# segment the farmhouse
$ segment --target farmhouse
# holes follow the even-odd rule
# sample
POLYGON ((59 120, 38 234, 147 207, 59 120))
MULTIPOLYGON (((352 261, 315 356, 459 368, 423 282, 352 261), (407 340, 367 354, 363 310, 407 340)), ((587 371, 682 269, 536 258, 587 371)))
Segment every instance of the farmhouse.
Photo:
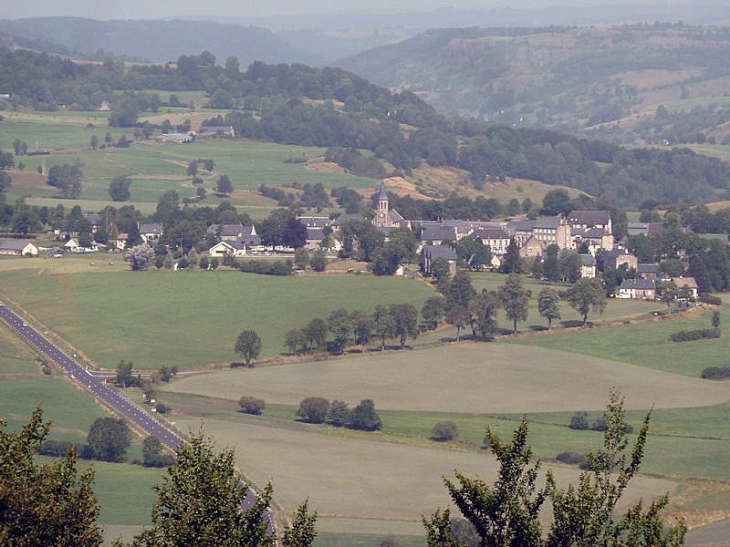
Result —
POLYGON ((616 298, 629 299, 655 299, 655 283, 653 280, 633 279, 624 279, 616 294, 616 298))
POLYGON ((681 290, 683 289, 689 292, 692 299, 696 299, 698 296, 698 286, 696 281, 694 277, 676 277, 669 280, 675 283, 676 287, 681 290))
POLYGON ((592 278, 596 277, 596 262, 595 258, 592 254, 588 253, 580 254, 581 262, 581 278, 592 278))
POLYGON ((7 240, 0 245, 0 255, 21 256, 38 256, 38 248, 31 242, 24 240, 7 240))
POLYGON ((221 241, 209 249, 208 253, 210 257, 222 258, 227 256, 238 257, 245 256, 247 253, 245 244, 239 241, 221 241))
POLYGON ((154 246, 159 240, 163 234, 163 228, 161 224, 157 223, 144 223, 139 225, 139 230, 140 236, 144 243, 150 246, 154 246))
POLYGON ((183 144, 193 142, 193 137, 189 134, 185 133, 172 133, 168 134, 163 134, 157 137, 156 140, 157 142, 166 143, 183 144))

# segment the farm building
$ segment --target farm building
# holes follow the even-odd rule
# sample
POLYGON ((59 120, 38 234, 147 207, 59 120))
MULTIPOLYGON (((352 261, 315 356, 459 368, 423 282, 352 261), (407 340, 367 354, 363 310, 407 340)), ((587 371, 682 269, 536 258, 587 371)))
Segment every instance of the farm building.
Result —
POLYGON ((21 256, 38 256, 38 248, 31 242, 24 240, 7 240, 0 245, 0 255, 21 256))

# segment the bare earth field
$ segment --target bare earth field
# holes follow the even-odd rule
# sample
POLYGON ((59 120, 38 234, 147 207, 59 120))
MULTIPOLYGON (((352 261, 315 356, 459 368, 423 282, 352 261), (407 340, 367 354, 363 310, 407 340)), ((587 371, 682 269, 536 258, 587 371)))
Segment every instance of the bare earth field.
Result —
POLYGON ((365 398, 374 399, 377 408, 391 410, 481 413, 531 413, 576 410, 599 410, 604 408, 606 394, 610 388, 618 388, 625 397, 627 409, 697 407, 718 404, 730 398, 729 386, 597 358, 591 358, 560 351, 491 344, 460 343, 427 350, 392 352, 339 359, 225 371, 178 380, 169 387, 169 391, 213 396, 237 401, 242 395, 254 395, 274 404, 297 404, 306 397, 315 396, 342 400, 355 404, 365 398))
MULTIPOLYGON (((436 448, 416 447, 380 442, 363 442, 357 439, 337 438, 246 424, 232 424, 226 421, 206 420, 203 428, 221 445, 235 448, 238 464, 256 485, 273 479, 275 498, 290 512, 304 499, 309 498, 311 507, 319 512, 317 529, 324 532, 353 533, 353 523, 361 523, 363 531, 424 536, 420 518, 448 505, 448 495, 440 477, 451 476, 456 469, 469 475, 479 475, 487 481, 496 479, 497 466, 492 456, 436 448)), ((677 491, 678 485, 668 480, 638 477, 632 482, 631 491, 622 501, 636 501, 638 493, 645 499, 677 491)), ((564 485, 577 478, 576 468, 556 467, 555 472, 558 483, 564 485)), ((178 427, 197 430, 201 424, 194 419, 177 419, 178 427)))

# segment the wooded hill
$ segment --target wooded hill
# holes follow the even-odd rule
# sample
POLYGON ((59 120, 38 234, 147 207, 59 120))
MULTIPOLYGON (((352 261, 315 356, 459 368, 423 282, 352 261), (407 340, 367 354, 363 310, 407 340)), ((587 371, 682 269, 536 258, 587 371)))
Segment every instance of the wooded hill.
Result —
MULTIPOLYGON (((676 104, 676 109, 689 109, 698 105, 707 106, 713 97, 719 105, 728 103, 726 92, 730 78, 730 28, 702 27, 658 23, 653 25, 571 28, 554 27, 518 29, 483 28, 431 30, 398 44, 385 46, 344 59, 337 64, 378 84, 392 89, 413 91, 442 112, 510 123, 558 127, 575 132, 592 134, 622 142, 637 142, 653 134, 645 128, 634 128, 639 114, 653 114, 660 104, 676 104), (615 127, 616 120, 623 120, 621 127, 615 127)), ((692 129, 720 141, 730 135, 730 128, 709 118, 703 127, 692 129)), ((670 131, 660 139, 682 143, 683 132, 675 138, 670 131)))
MULTIPOLYGON (((118 126, 134 126, 142 112, 159 110, 162 101, 159 95, 137 91, 115 92, 111 89, 204 90, 211 96, 208 105, 221 111, 206 124, 234 126, 237 136, 295 145, 365 149, 381 162, 384 172, 363 161, 374 178, 387 174, 410 175, 412 170, 424 162, 431 166, 463 170, 465 181, 479 190, 486 180, 528 179, 580 189, 594 196, 602 196, 614 206, 638 209, 641 202, 649 198, 662 203, 713 201, 726 198, 730 177, 730 166, 718 160, 683 150, 628 149, 595 140, 581 139, 557 132, 443 116, 411 92, 393 93, 341 69, 315 69, 302 65, 268 65, 257 61, 241 72, 235 59, 226 59, 226 67, 220 67, 210 52, 180 57, 175 66, 134 66, 128 69, 113 61, 102 65, 79 65, 57 57, 0 49, 0 78, 11 95, 10 105, 54 109, 60 104, 75 105, 80 109, 104 98, 114 105, 108 122, 118 126)), ((330 154, 334 157, 343 157, 353 162, 352 154, 330 154)))
POLYGON ((0 44, 15 45, 45 52, 71 56, 78 59, 102 61, 106 58, 162 63, 174 60, 187 52, 208 50, 222 60, 235 54, 244 66, 257 60, 267 62, 299 62, 313 64, 319 59, 312 53, 306 53, 278 37, 266 28, 199 21, 126 20, 102 21, 76 17, 39 17, 35 18, 12 20, 0 20, 0 35, 5 34, 0 44))

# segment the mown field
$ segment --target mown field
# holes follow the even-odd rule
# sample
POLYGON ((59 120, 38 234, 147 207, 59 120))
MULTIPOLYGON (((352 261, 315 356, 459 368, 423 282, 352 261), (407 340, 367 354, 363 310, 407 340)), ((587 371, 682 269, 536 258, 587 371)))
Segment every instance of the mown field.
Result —
MULTIPOLYGON (((285 333, 291 329, 304 327, 314 317, 326 318, 334 309, 373 311, 376 305, 408 301, 419 309, 432 292, 425 284, 405 279, 347 275, 320 275, 285 277, 262 276, 234 271, 196 272, 151 271, 143 272, 119 271, 53 275, 23 270, 0 273, 2 292, 104 368, 115 368, 120 360, 132 360, 139 369, 158 369, 163 365, 176 366, 181 370, 212 364, 227 365, 236 359, 233 349, 238 333, 249 329, 257 331, 263 340, 262 357, 273 357, 285 351, 285 333)), ((94 257, 101 272, 107 267, 101 258, 94 257)))

